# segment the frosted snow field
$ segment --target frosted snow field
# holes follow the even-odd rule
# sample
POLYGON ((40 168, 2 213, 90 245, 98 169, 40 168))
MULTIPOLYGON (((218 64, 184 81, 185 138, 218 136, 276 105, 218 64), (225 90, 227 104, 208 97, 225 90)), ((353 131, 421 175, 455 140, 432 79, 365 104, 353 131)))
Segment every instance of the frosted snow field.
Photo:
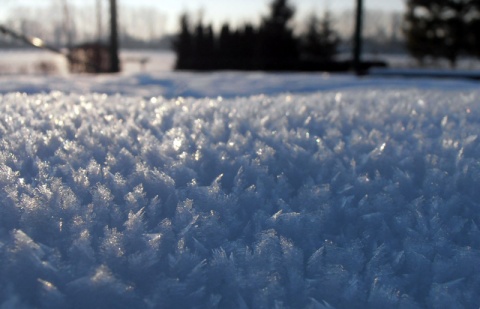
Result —
POLYGON ((376 89, 398 91, 414 89, 453 90, 457 91, 461 90, 468 91, 478 89, 479 83, 474 81, 458 80, 426 79, 405 79, 393 77, 370 77, 358 78, 354 76, 342 74, 300 73, 272 73, 254 72, 250 73, 236 72, 203 73, 177 72, 128 73, 117 75, 90 75, 44 76, 40 75, 30 76, 0 76, 0 95, 12 92, 20 92, 29 94, 48 93, 52 91, 60 91, 66 93, 100 93, 112 95, 118 94, 148 98, 155 96, 162 96, 168 98, 175 98, 179 96, 201 98, 208 97, 215 98, 219 96, 226 98, 244 97, 254 95, 278 95, 288 93, 307 94, 322 91, 341 91, 349 89, 376 89))
POLYGON ((480 304, 480 143, 480 91, 477 83, 460 81, 409 80, 299 74, 229 73, 201 74, 181 73, 64 77, 0 77, 0 308, 478 308, 480 304))

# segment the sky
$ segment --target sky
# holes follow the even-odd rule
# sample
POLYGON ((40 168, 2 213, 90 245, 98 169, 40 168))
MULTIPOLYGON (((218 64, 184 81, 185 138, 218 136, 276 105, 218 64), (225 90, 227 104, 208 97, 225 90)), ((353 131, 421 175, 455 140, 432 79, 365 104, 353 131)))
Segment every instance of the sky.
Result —
MULTIPOLYGON (((255 23, 261 15, 265 15, 268 10, 268 5, 272 0, 231 0, 227 1, 223 0, 118 0, 120 9, 141 8, 149 8, 164 14, 167 17, 165 27, 166 32, 173 32, 178 24, 178 17, 181 13, 186 11, 198 14, 202 10, 204 19, 206 22, 212 22, 216 25, 229 21, 234 24, 242 24, 246 22, 251 22, 255 23)), ((297 18, 304 16, 313 10, 317 11, 321 13, 326 8, 338 12, 355 8, 355 0, 291 0, 297 9, 297 18)), ((61 2, 61 0, 0 0, 0 4, 3 8, 0 14, 0 22, 9 16, 9 12, 15 7, 22 6, 47 6, 52 4, 52 2, 61 2)), ((398 11, 402 11, 404 7, 404 0, 364 0, 365 8, 369 10, 398 11)), ((97 0, 66 0, 77 5, 91 6, 93 8, 97 0)), ((104 1, 106 7, 108 1, 104 1)))

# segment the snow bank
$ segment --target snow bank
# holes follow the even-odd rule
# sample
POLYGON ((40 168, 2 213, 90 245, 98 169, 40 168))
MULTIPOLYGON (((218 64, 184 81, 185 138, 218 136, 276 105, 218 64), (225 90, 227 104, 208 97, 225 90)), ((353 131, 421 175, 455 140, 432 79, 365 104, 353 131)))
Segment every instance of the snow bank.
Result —
POLYGON ((48 93, 52 91, 61 91, 67 93, 89 93, 93 92, 104 93, 112 95, 117 94, 142 97, 161 96, 168 98, 175 98, 179 96, 200 98, 221 96, 227 98, 265 94, 270 95, 278 95, 286 93, 301 93, 306 94, 329 90, 342 91, 346 89, 377 89, 404 90, 417 89, 466 90, 478 90, 478 82, 458 79, 445 80, 432 78, 421 79, 378 76, 368 76, 360 78, 352 75, 344 74, 310 73, 270 73, 256 72, 250 73, 234 72, 201 73, 181 72, 159 72, 159 73, 104 75, 35 76, 0 76, 0 95, 12 92, 23 92, 29 94, 48 93))
POLYGON ((480 91, 440 91, 348 89, 308 95, 259 96, 231 99, 175 99, 60 93, 28 95, 19 93, 0 95, 0 308, 331 308, 477 308, 480 303, 480 192, 477 187, 480 180, 480 91))

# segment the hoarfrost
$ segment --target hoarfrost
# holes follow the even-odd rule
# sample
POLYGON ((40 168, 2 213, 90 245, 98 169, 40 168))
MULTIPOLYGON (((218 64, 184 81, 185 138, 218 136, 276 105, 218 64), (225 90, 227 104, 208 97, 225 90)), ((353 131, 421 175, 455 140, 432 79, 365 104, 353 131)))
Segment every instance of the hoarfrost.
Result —
POLYGON ((480 306, 480 201, 479 126, 480 92, 471 90, 467 96, 461 91, 375 91, 350 89, 306 95, 257 96, 233 99, 151 98, 53 93, 33 95, 7 94, 0 97, 0 306, 28 308, 158 308, 410 308, 435 307, 471 308, 480 306))

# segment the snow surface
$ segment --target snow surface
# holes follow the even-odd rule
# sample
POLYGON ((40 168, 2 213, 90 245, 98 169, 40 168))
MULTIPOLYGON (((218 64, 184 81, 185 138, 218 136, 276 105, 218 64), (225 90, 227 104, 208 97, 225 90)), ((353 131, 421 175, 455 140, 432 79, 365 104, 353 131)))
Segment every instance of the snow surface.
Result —
POLYGON ((129 73, 117 75, 99 75, 35 76, 0 76, 0 94, 15 92, 21 92, 29 94, 46 93, 53 91, 61 91, 67 93, 91 93, 118 94, 143 97, 162 96, 168 98, 174 98, 179 96, 200 98, 221 96, 225 98, 233 98, 239 96, 264 95, 277 95, 287 93, 311 93, 329 90, 360 89, 405 90, 416 89, 455 90, 473 90, 478 88, 479 83, 474 81, 431 79, 407 79, 395 77, 370 77, 358 78, 353 75, 320 73, 271 73, 255 72, 251 73, 235 72, 205 73, 177 72, 157 72, 153 73, 129 73))
MULTIPOLYGON (((49 51, 45 50, 29 48, 27 49, 0 49, 0 75, 40 75, 45 72, 51 75, 56 75, 65 76, 70 74, 68 68, 68 60, 62 55, 53 53, 49 51), (49 71, 44 67, 48 65, 49 71)), ((144 73, 172 71, 176 61, 176 57, 174 52, 158 50, 121 50, 120 53, 122 72, 129 74, 142 72, 144 73)))
POLYGON ((480 92, 476 83, 427 80, 365 79, 343 76, 251 74, 230 73, 198 75, 173 73, 166 75, 1 78, 0 117, 0 308, 478 308, 480 304, 480 160, 480 92), (176 94, 195 96, 182 98, 176 94))

